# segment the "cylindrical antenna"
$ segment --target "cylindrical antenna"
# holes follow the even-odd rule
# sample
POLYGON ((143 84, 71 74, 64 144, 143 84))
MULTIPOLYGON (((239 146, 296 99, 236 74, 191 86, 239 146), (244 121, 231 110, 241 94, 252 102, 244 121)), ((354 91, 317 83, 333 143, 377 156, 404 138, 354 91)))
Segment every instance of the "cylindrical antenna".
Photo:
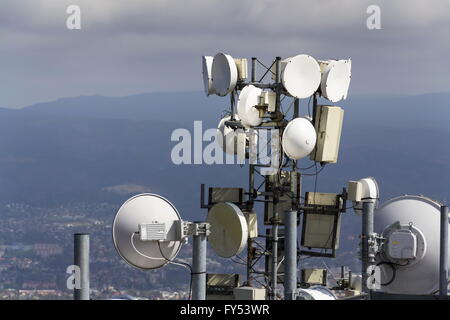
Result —
POLYGON ((202 233, 193 236, 192 269, 192 300, 206 300, 206 253, 207 249, 206 234, 202 233))
POLYGON ((294 300, 295 298, 297 286, 297 211, 286 211, 284 216, 285 230, 285 267, 284 290, 284 294, 285 300, 294 300))
POLYGON ((79 267, 80 273, 79 272, 80 282, 80 288, 75 287, 74 292, 74 300, 89 300, 90 298, 89 268, 89 234, 83 233, 74 234, 74 264, 79 267))
POLYGON ((368 293, 371 289, 367 287, 368 271, 369 266, 374 264, 374 260, 369 255, 369 240, 370 236, 373 232, 374 224, 374 202, 370 201, 365 201, 367 202, 363 202, 362 219, 362 240, 361 244, 362 262, 362 284, 363 292, 368 293))
POLYGON ((439 271, 440 277, 439 281, 440 285, 439 288, 439 292, 441 297, 446 297, 448 293, 448 206, 441 206, 440 232, 440 261, 439 263, 440 267, 439 271))

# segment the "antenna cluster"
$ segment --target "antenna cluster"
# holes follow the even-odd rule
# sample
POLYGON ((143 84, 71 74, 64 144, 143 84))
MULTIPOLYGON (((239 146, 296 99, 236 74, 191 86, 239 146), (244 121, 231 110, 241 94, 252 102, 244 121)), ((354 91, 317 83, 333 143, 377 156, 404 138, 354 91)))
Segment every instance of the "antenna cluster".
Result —
POLYGON ((316 102, 320 96, 333 103, 346 99, 351 77, 351 60, 317 60, 309 55, 301 54, 283 59, 277 56, 268 67, 255 57, 251 58, 251 69, 246 58, 236 58, 224 53, 218 53, 214 56, 202 56, 204 90, 207 95, 230 96, 230 109, 227 115, 220 120, 216 141, 227 154, 236 154, 239 158, 249 159, 249 183, 247 191, 241 189, 245 197, 237 197, 237 192, 221 192, 231 188, 210 188, 208 202, 204 203, 205 197, 203 184, 201 208, 208 208, 208 220, 211 224, 211 240, 213 249, 223 258, 239 254, 244 248, 242 236, 247 237, 247 259, 243 259, 247 267, 247 278, 245 285, 251 287, 257 282, 266 289, 268 298, 278 299, 277 285, 283 278, 283 272, 279 272, 291 258, 283 252, 287 229, 283 220, 286 214, 295 214, 295 230, 301 213, 304 217, 303 225, 304 231, 303 244, 315 244, 317 250, 304 251, 303 254, 322 256, 334 256, 339 233, 340 213, 345 211, 345 191, 341 194, 325 194, 311 191, 307 202, 302 200, 301 191, 302 170, 298 167, 298 161, 309 156, 317 172, 304 175, 318 175, 317 165, 322 166, 337 161, 343 118, 343 109, 333 105, 320 105, 316 102), (258 147, 270 149, 272 161, 271 165, 254 163, 251 156, 258 147), (264 224, 267 228, 265 234, 259 234, 258 219, 254 204, 259 202, 264 204, 264 224), (246 216, 247 227, 234 227, 225 221, 246 216), (273 134, 264 147, 254 138, 262 136, 261 130, 268 130, 273 134), (313 113, 307 112, 309 105, 301 112, 299 99, 309 99, 313 104, 313 113), (327 229, 327 239, 319 241, 310 240, 322 237, 317 230, 318 225, 327 229), (264 272, 255 267, 262 257, 266 259, 264 272), (263 76, 256 80, 257 66, 262 66, 263 76), (217 228, 211 217, 222 223, 217 228), (221 193, 221 197, 213 197, 212 192, 221 193), (288 101, 292 103, 286 108, 282 108, 288 101), (235 250, 222 250, 227 246, 235 250), (242 229, 248 229, 248 235, 244 233, 242 229), (266 243, 260 243, 259 239, 264 239, 266 243), (221 237, 217 236, 216 232, 221 232, 221 237))
POLYGON ((389 201, 377 209, 380 196, 377 181, 371 177, 349 182, 340 194, 317 192, 317 177, 326 164, 337 163, 344 112, 340 106, 317 103, 319 97, 333 103, 346 99, 351 77, 351 60, 317 60, 308 55, 302 54, 284 59, 276 57, 268 67, 255 57, 251 58, 250 78, 248 74, 248 59, 242 58, 236 59, 227 54, 219 53, 214 56, 203 56, 203 79, 206 95, 230 96, 230 111, 219 122, 216 141, 227 154, 235 155, 242 160, 248 159, 248 187, 210 187, 206 197, 205 184, 201 185, 201 207, 208 210, 206 221, 189 222, 183 220, 175 207, 163 197, 153 194, 140 194, 126 201, 117 213, 113 225, 113 238, 116 249, 124 260, 139 269, 155 269, 170 263, 189 268, 192 279, 192 298, 205 300, 207 289, 212 296, 225 292, 238 298, 251 299, 256 297, 278 299, 282 297, 278 288, 281 283, 284 287, 284 299, 337 299, 327 288, 315 286, 326 284, 326 270, 302 269, 303 282, 297 281, 298 263, 302 256, 335 258, 339 243, 341 214, 346 212, 346 200, 352 201, 354 212, 362 215, 361 249, 362 271, 361 278, 352 277, 350 272, 347 280, 343 267, 338 288, 350 289, 358 287, 373 298, 372 285, 378 285, 381 294, 418 294, 431 295, 438 291, 447 298, 448 267, 450 242, 448 236, 449 221, 448 207, 422 196, 402 196, 389 201), (246 280, 241 286, 236 275, 206 274, 207 239, 216 254, 246 266, 246 280), (192 265, 174 261, 182 245, 189 237, 193 238, 192 265), (256 149, 269 148, 274 160, 270 165, 252 161, 256 149), (302 177, 314 176, 314 190, 303 192, 302 177), (264 146, 255 137, 261 136, 261 130, 269 130, 274 133, 264 146), (312 164, 305 168, 299 167, 299 161, 308 157, 312 164), (262 66, 263 76, 256 80, 257 64, 262 66), (301 110, 300 99, 309 99, 301 110), (264 209, 264 216, 259 212, 258 202, 264 209), (441 231, 440 240, 437 231, 440 225, 441 231), (246 248, 246 257, 240 256, 246 248), (312 114, 309 107, 312 99, 312 114))

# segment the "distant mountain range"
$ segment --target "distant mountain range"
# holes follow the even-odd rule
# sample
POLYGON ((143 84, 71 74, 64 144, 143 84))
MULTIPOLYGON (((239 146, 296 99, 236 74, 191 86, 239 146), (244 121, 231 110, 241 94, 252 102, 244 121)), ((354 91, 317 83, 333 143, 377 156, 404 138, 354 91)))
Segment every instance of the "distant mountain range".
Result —
MULTIPOLYGON (((193 131, 193 120, 203 120, 203 129, 216 127, 221 115, 228 108, 229 100, 225 98, 206 97, 200 92, 154 93, 115 98, 94 96, 60 99, 52 102, 36 104, 19 110, 0 109, 0 203, 25 202, 47 205, 71 201, 104 201, 120 203, 134 193, 142 191, 151 191, 168 197, 188 220, 203 217, 206 212, 199 210, 200 184, 220 186, 245 186, 247 169, 236 165, 175 165, 171 163, 170 152, 175 143, 170 140, 172 131, 177 128, 186 128, 193 131)), ((345 109, 344 127, 338 163, 329 165, 319 174, 317 190, 323 192, 340 192, 348 180, 374 176, 379 182, 382 200, 404 194, 423 194, 441 201, 448 201, 450 177, 450 93, 413 96, 353 97, 338 104, 345 109)), ((344 220, 344 233, 358 219, 351 213, 344 220)), ((314 188, 314 178, 304 176, 304 192, 314 188)), ((308 114, 308 100, 301 100, 301 114, 308 114)), ((304 160, 302 166, 307 166, 309 160, 304 160)))

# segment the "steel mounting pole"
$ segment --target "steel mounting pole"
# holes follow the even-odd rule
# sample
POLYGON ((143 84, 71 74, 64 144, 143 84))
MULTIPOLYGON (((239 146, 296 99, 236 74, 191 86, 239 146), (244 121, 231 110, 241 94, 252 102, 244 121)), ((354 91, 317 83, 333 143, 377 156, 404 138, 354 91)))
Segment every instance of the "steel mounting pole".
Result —
POLYGON ((297 287, 297 211, 286 211, 284 216, 285 232, 285 266, 284 289, 284 294, 285 300, 295 300, 296 291, 297 287))
POLYGON ((206 300, 206 262, 207 240, 207 236, 208 224, 201 222, 194 222, 196 231, 194 232, 193 239, 192 264, 192 300, 206 300), (205 228, 201 227, 205 226, 205 228))
POLYGON ((375 205, 373 201, 363 201, 362 220, 362 232, 361 247, 362 269, 362 288, 364 293, 370 293, 371 288, 367 285, 368 277, 368 268, 375 263, 375 257, 371 254, 369 249, 370 245, 370 238, 373 233, 374 225, 374 209, 375 205))
POLYGON ((74 292, 74 300, 89 300, 90 298, 89 263, 89 234, 83 233, 75 233, 74 236, 74 265, 78 266, 80 271, 79 278, 80 288, 75 287, 74 292))

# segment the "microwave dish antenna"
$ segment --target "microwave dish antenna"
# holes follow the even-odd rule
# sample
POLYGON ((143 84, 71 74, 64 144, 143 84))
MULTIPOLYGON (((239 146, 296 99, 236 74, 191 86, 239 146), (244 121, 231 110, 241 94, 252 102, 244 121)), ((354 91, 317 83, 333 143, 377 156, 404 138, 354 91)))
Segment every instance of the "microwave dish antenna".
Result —
POLYGON ((248 226, 245 216, 239 207, 232 203, 228 202, 216 203, 209 211, 207 217, 207 221, 210 225, 210 234, 208 240, 210 242, 213 249, 218 255, 225 258, 229 258, 238 254, 244 249, 248 238, 248 226))
POLYGON ((260 97, 262 93, 262 89, 256 87, 252 85, 246 85, 242 90, 239 95, 237 106, 237 113, 240 119, 242 124, 246 127, 252 127, 257 126, 262 123, 263 118, 260 118, 260 113, 256 106, 259 105, 260 97))
POLYGON ((336 60, 320 61, 320 64, 322 72, 322 77, 320 87, 321 91, 321 95, 332 102, 337 102, 346 99, 350 83, 351 77, 351 60, 349 59, 347 60, 336 60))
POLYGON ((212 95, 210 94, 215 94, 215 91, 213 86, 212 75, 212 69, 213 59, 215 59, 211 56, 202 56, 202 71, 204 87, 205 92, 207 96, 212 95))
POLYGON ((310 120, 301 116, 290 121, 287 125, 283 133, 282 140, 282 146, 284 151, 289 158, 296 160, 298 160, 307 156, 312 152, 316 144, 317 136, 315 129, 310 120))
POLYGON ((389 200, 374 212, 374 232, 381 235, 385 240, 378 259, 378 264, 381 270, 381 288, 385 293, 402 294, 430 294, 437 291, 439 286, 440 232, 441 204, 426 197, 406 195, 389 200))
POLYGON ((238 77, 238 72, 236 64, 233 58, 229 55, 223 53, 219 53, 214 56, 212 64, 212 83, 215 93, 220 96, 225 96, 229 93, 235 89, 238 77))
POLYGON ((115 217, 112 228, 114 245, 117 251, 122 258, 131 265, 137 268, 146 270, 159 268, 165 266, 168 262, 176 257, 182 245, 181 238, 181 217, 176 208, 166 199, 158 195, 149 193, 134 196, 125 202, 118 211, 115 217), (153 240, 158 239, 162 241, 146 241, 146 237, 153 240), (141 233, 146 232, 145 236, 141 233))
POLYGON ((282 61, 282 67, 281 78, 283 85, 289 94, 294 97, 299 99, 308 97, 315 93, 319 87, 321 80, 321 72, 319 64, 312 56, 301 54, 296 56, 288 58, 282 61))

